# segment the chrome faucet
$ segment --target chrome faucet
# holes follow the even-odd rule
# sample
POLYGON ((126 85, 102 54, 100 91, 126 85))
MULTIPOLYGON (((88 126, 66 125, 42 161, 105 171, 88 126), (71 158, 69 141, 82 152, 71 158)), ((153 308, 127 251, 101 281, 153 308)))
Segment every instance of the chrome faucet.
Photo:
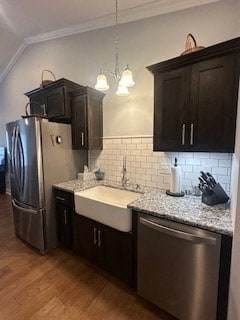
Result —
POLYGON ((126 187, 128 181, 127 176, 126 160, 126 158, 124 155, 123 160, 123 165, 122 172, 122 176, 121 180, 123 188, 124 187, 126 187))

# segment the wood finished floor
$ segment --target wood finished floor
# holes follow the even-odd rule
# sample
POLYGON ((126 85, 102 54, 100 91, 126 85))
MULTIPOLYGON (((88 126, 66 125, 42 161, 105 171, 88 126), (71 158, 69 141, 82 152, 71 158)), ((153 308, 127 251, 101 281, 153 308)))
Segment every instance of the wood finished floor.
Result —
POLYGON ((56 319, 63 320, 128 320, 132 319, 155 320, 170 320, 174 319, 149 303, 137 296, 135 291, 66 248, 59 248, 46 256, 42 256, 28 247, 14 235, 12 215, 9 196, 0 194, 0 320, 25 320, 29 319, 40 320, 56 319))

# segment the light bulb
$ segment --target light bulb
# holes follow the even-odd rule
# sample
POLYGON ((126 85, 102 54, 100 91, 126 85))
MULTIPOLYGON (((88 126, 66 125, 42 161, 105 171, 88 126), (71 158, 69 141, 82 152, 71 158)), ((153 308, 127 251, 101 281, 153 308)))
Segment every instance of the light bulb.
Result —
POLYGON ((135 85, 135 82, 133 80, 132 72, 129 68, 128 65, 127 66, 124 70, 122 74, 122 76, 120 80, 119 85, 127 87, 131 87, 135 85))
POLYGON ((124 86, 121 86, 119 83, 116 93, 116 95, 121 96, 127 96, 129 93, 128 88, 124 86))
POLYGON ((98 76, 97 79, 96 86, 95 84, 95 89, 102 91, 105 91, 109 89, 109 86, 107 82, 106 76, 101 72, 98 76))

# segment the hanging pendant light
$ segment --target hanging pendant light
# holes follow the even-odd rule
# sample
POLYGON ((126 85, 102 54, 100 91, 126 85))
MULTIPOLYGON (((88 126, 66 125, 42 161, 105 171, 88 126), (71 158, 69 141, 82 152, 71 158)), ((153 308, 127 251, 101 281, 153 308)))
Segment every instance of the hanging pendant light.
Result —
POLYGON ((106 77, 103 73, 102 71, 101 71, 97 78, 97 82, 95 86, 95 89, 102 91, 105 91, 109 89, 109 85, 108 85, 106 77))
POLYGON ((123 71, 122 76, 120 80, 119 85, 127 87, 131 87, 135 85, 135 82, 133 80, 132 71, 130 70, 128 64, 125 69, 123 71))
MULTIPOLYGON (((135 83, 133 80, 132 72, 127 64, 127 66, 126 66, 122 72, 120 72, 119 67, 119 36, 118 15, 118 0, 115 0, 115 33, 115 71, 114 73, 106 72, 107 73, 113 77, 114 77, 118 85, 117 92, 116 90, 116 95, 121 96, 125 96, 129 94, 128 87, 131 87, 135 85, 135 83)), ((101 71, 99 75, 98 75, 96 84, 94 88, 101 91, 105 91, 109 89, 109 85, 108 85, 106 76, 105 75, 101 69, 101 71)))
POLYGON ((121 96, 127 96, 129 93, 128 88, 125 86, 121 86, 119 82, 119 84, 116 92, 116 95, 121 96))

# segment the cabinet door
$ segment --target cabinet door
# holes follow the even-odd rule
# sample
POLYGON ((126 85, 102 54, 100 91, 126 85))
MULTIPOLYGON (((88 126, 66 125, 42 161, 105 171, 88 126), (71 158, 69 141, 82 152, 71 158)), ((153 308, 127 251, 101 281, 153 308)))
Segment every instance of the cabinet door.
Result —
POLYGON ((71 213, 70 209, 66 206, 62 205, 62 204, 58 202, 56 203, 57 219, 57 224, 58 238, 59 242, 65 245, 70 247, 72 243, 71 228, 72 228, 71 219, 71 213))
POLYGON ((43 92, 32 96, 30 99, 30 102, 32 102, 32 104, 30 104, 30 110, 31 114, 43 115, 45 116, 47 115, 47 111, 46 102, 45 94, 43 92))
POLYGON ((1 168, 0 170, 0 193, 5 193, 6 189, 5 176, 5 171, 1 171, 1 168))
POLYGON ((94 262, 97 262, 97 255, 96 251, 97 243, 97 229, 93 222, 92 221, 81 216, 77 214, 73 214, 73 246, 75 250, 85 257, 94 262))
POLYGON ((61 117, 65 117, 65 101, 64 96, 65 98, 64 91, 64 87, 61 87, 57 88, 46 91, 46 100, 48 111, 48 117, 50 118, 61 117))
POLYGON ((86 150, 88 149, 88 132, 87 111, 87 96, 85 95, 80 96, 72 97, 72 141, 73 149, 86 150))
POLYGON ((236 67, 235 62, 235 56, 228 56, 205 61, 196 64, 192 66, 191 86, 190 113, 190 138, 189 142, 193 151, 206 151, 229 152, 234 152, 235 128, 235 124, 237 105, 237 79, 234 75, 236 67))
POLYGON ((133 283, 133 247, 131 234, 124 233, 107 227, 101 226, 100 237, 101 245, 99 248, 101 252, 101 265, 109 272, 131 286, 133 283))
POLYGON ((189 103, 189 68, 186 67, 164 73, 159 73, 155 75, 155 79, 154 90, 155 94, 154 101, 154 151, 171 151, 186 150, 186 142, 188 139, 188 133, 187 129, 188 119, 187 107, 189 103))
POLYGON ((73 200, 73 194, 71 193, 56 189, 55 190, 55 201, 56 209, 57 229, 58 239, 60 243, 70 247, 72 244, 72 214, 74 205, 73 200))
POLYGON ((88 98, 88 124, 89 128, 88 133, 88 149, 91 150, 101 150, 103 147, 103 142, 102 138, 103 134, 103 119, 102 102, 102 98, 99 97, 95 95, 90 95, 89 93, 88 98))

